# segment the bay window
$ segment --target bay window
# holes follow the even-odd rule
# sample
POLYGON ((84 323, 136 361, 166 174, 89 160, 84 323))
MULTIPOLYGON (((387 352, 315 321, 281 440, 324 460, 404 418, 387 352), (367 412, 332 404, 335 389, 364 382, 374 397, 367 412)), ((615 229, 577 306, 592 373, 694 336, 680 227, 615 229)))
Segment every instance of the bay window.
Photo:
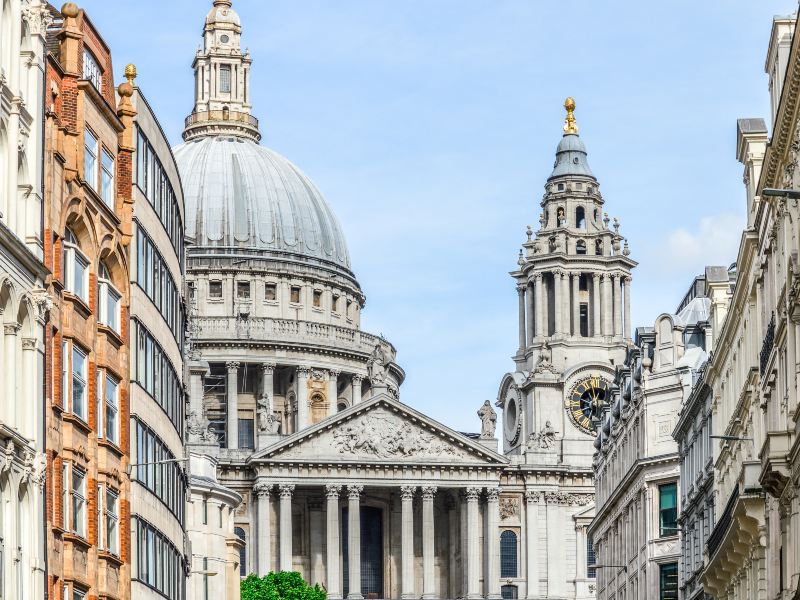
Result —
POLYGON ((66 229, 63 241, 63 257, 64 285, 66 290, 78 297, 87 304, 89 300, 89 261, 79 248, 76 236, 71 229, 66 229))
POLYGON ((99 268, 98 279, 98 318, 99 322, 109 327, 120 334, 120 320, 121 295, 112 285, 109 272, 105 264, 101 263, 99 268))

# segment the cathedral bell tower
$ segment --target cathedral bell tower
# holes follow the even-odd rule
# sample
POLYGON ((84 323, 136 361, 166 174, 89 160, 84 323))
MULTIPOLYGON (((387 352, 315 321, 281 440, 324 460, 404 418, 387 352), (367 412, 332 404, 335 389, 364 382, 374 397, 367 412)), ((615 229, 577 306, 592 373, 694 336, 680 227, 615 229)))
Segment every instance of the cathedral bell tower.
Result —
POLYGON ((249 51, 241 52, 241 23, 238 14, 233 10, 231 0, 215 0, 205 20, 203 35, 203 47, 197 50, 193 64, 195 75, 195 104, 192 114, 186 119, 183 140, 188 141, 202 135, 231 135, 249 138, 259 142, 258 120, 250 114, 251 109, 249 84, 251 61, 249 51))
POLYGON ((519 303, 518 348, 514 358, 516 369, 503 378, 497 404, 503 409, 504 452, 532 464, 591 465, 595 419, 599 414, 614 374, 615 365, 623 363, 630 340, 630 273, 637 263, 630 259, 628 243, 619 232, 619 221, 608 217, 598 183, 588 164, 586 148, 578 133, 574 99, 567 98, 564 105, 567 113, 562 137, 557 148, 554 168, 546 182, 537 232, 528 226, 515 269, 510 275, 515 279, 519 303))

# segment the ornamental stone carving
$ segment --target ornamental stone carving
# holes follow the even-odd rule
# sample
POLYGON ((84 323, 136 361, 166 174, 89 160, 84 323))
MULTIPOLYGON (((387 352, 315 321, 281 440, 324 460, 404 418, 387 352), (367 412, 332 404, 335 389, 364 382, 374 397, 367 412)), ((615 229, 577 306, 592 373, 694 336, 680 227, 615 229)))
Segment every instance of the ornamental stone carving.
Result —
POLYGON ((545 492, 545 499, 548 504, 562 505, 565 506, 584 506, 590 504, 593 500, 593 495, 589 494, 575 494, 560 491, 556 492, 545 492))
POLYGON ((489 487, 486 491, 487 501, 492 502, 498 502, 499 498, 499 487, 489 487))
POLYGON ((201 443, 214 444, 218 443, 218 436, 211 428, 209 421, 204 414, 200 415, 196 410, 190 410, 187 416, 186 424, 188 435, 188 439, 189 443, 201 443))
POLYGON ((368 371, 369 377, 373 385, 381 385, 385 383, 387 375, 386 362, 386 357, 380 343, 377 343, 374 348, 368 367, 368 371))
POLYGON ((519 514, 520 503, 518 498, 504 497, 499 500, 499 510, 501 519, 504 520, 509 519, 519 514))
POLYGON ((343 485, 337 484, 326 484, 325 489, 326 498, 331 499, 338 499, 343 485))
POLYGON ((293 494, 295 488, 295 484, 289 484, 283 483, 278 485, 279 491, 279 495, 283 498, 291 498, 293 494))
POLYGON ((377 458, 419 458, 423 457, 440 458, 457 455, 455 448, 444 442, 438 440, 436 436, 410 424, 374 414, 370 414, 362 418, 343 425, 333 432, 334 444, 340 453, 377 458))
POLYGON ((239 368, 240 364, 238 361, 228 361, 230 362, 226 362, 226 367, 228 372, 237 372, 239 368))
POLYGON ((552 353, 548 342, 545 338, 539 351, 539 355, 537 364, 534 370, 535 374, 546 372, 550 372, 554 374, 558 374, 558 371, 552 363, 552 353))
POLYGON ((359 500, 364 488, 363 484, 355 484, 351 485, 348 485, 347 490, 348 500, 359 500))
POLYGON ((526 502, 530 504, 544 504, 545 502, 544 492, 537 491, 531 490, 525 490, 525 496, 526 502))
POLYGON ((548 420, 539 432, 535 432, 530 435, 528 441, 528 450, 551 450, 555 445, 557 430, 556 432, 552 426, 551 421, 548 420))
POLYGON ((417 486, 401 486, 400 491, 401 499, 406 500, 413 499, 414 494, 417 486))
POLYGON ((421 489, 422 496, 424 500, 433 500, 434 497, 437 490, 437 486, 422 486, 421 489))
POLYGON ((266 496, 270 495, 275 484, 264 482, 257 482, 253 488, 253 492, 259 499, 266 496))
POLYGON ((478 487, 469 487, 464 490, 464 496, 468 502, 477 502, 481 494, 482 488, 478 487))

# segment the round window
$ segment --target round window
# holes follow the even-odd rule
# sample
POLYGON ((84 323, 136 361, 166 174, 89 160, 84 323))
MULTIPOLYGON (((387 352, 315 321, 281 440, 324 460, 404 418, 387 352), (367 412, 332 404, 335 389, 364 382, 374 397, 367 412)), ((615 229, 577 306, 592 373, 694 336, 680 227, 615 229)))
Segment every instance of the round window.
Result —
POLYGON ((508 395, 506 399, 504 421, 506 437, 511 443, 515 442, 518 434, 519 420, 519 410, 518 399, 514 393, 508 395))
POLYGON ((223 34, 220 38, 221 43, 225 44, 229 42, 229 36, 223 34))

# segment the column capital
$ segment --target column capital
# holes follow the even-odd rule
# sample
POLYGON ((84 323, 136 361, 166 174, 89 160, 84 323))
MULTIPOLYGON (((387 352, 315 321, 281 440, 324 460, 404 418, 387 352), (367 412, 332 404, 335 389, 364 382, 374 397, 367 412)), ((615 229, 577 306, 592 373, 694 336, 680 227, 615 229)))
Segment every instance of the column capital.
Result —
POLYGON ((263 373, 268 375, 273 373, 277 365, 273 362, 265 362, 267 363, 262 363, 261 368, 263 373))
POLYGON ((4 324, 4 331, 5 335, 16 336, 21 326, 19 323, 4 324))
POLYGON ((499 487, 488 487, 486 491, 487 502, 499 502, 499 487))
POLYGON ((296 372, 298 377, 302 377, 307 378, 309 375, 311 371, 311 367, 307 365, 300 365, 296 367, 296 372))
POLYGON ((226 368, 229 373, 238 371, 240 365, 240 361, 229 361, 227 362, 226 363, 226 368))
POLYGON ((341 371, 337 369, 329 369, 328 371, 328 375, 330 379, 336 379, 341 373, 341 371))
POLYGON ((625 285, 630 285, 630 284, 632 280, 632 276, 630 274, 626 274, 622 276, 623 281, 625 285))
POLYGON ((553 276, 555 277, 559 277, 563 278, 565 274, 565 271, 562 269, 556 269, 554 270, 553 271, 553 276))
POLYGON ((539 503, 544 503, 543 492, 532 490, 525 490, 525 499, 528 504, 539 503))
POLYGON ((423 500, 433 500, 434 497, 438 488, 435 486, 427 485, 429 486, 422 486, 421 489, 423 500))
POLYGON ((359 500, 361 495, 363 492, 364 485, 360 484, 353 484, 347 486, 347 494, 349 500, 359 500))
POLYGON ((532 276, 532 279, 536 281, 536 282, 540 282, 541 281, 543 277, 543 273, 539 272, 535 272, 532 276))
POLYGON ((401 486, 400 489, 401 500, 408 500, 413 499, 414 494, 416 490, 416 486, 401 486))
POLYGON ((278 485, 279 491, 281 498, 291 498, 293 494, 295 488, 294 484, 283 483, 278 485))
POLYGON ((37 338, 22 337, 22 351, 28 351, 35 350, 37 346, 37 338))
POLYGON ((325 489, 325 494, 328 499, 338 499, 342 488, 342 484, 326 484, 325 489))
POLYGON ((253 492, 256 496, 260 498, 265 496, 269 496, 273 490, 274 484, 266 482, 257 482, 253 488, 253 492))
POLYGON ((360 374, 352 374, 352 379, 353 383, 357 384, 361 384, 364 378, 364 376, 360 374))
POLYGON ((516 288, 518 292, 518 294, 523 295, 525 292, 529 284, 525 283, 523 284, 517 284, 516 288))
POLYGON ((467 487, 464 491, 465 498, 469 502, 477 502, 481 493, 482 488, 478 487, 467 487))

